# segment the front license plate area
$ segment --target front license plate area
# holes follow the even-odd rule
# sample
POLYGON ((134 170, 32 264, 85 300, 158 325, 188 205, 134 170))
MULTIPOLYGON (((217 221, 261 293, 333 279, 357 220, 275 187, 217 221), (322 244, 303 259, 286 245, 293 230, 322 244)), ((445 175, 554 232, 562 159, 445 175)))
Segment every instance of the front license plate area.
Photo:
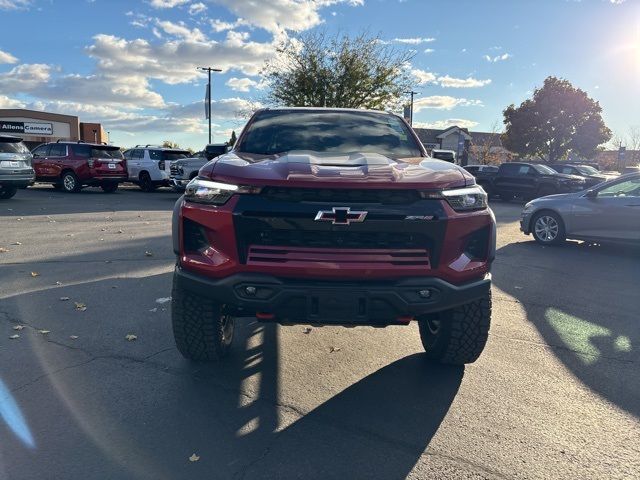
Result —
POLYGON ((367 296, 365 292, 357 292, 353 293, 346 298, 344 295, 338 295, 337 292, 329 291, 315 291, 308 297, 307 306, 307 316, 309 321, 315 322, 320 321, 328 323, 337 323, 341 321, 347 321, 352 322, 368 318, 369 304, 367 296))

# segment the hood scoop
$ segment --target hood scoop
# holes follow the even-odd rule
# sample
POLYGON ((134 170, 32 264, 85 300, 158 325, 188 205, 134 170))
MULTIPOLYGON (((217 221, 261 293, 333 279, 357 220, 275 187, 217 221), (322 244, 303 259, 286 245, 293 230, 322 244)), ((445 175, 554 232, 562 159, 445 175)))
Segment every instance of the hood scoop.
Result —
POLYGON ((315 152, 303 151, 291 151, 277 160, 284 163, 302 164, 331 167, 356 167, 388 165, 395 162, 384 155, 372 153, 354 153, 347 155, 323 154, 315 152))

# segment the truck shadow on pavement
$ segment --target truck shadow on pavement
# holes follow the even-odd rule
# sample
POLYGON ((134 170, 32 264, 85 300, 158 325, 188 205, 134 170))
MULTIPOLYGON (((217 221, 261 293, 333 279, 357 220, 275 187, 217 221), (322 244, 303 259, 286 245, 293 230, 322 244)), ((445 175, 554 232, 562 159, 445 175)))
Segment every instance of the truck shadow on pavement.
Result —
POLYGON ((527 318, 539 332, 558 358, 581 382, 599 395, 635 416, 640 418, 640 377, 637 373, 637 366, 640 359, 640 330, 638 326, 640 271, 640 249, 628 247, 590 246, 585 243, 569 242, 559 247, 543 247, 531 241, 509 244, 498 250, 493 273, 494 285, 520 303, 525 310, 527 318))
MULTIPOLYGON (((291 357, 283 369, 281 346, 281 327, 245 319, 239 321, 232 356, 218 364, 194 364, 181 359, 173 344, 168 310, 154 301, 170 293, 171 273, 128 278, 115 274, 107 280, 76 280, 72 286, 13 295, 2 300, 2 325, 10 335, 14 324, 27 324, 19 340, 0 339, 0 378, 6 380, 35 440, 35 447, 29 450, 12 434, 3 445, 2 456, 13 460, 0 468, 11 478, 111 478, 126 479, 275 478, 369 478, 404 479, 423 455, 453 403, 464 376, 464 368, 433 365, 421 354, 412 354, 373 372, 322 403, 313 396, 305 396, 305 375, 329 375, 329 365, 292 365, 291 357), (291 368, 300 368, 300 377, 284 391, 279 379, 291 368), (86 312, 76 312, 72 303, 58 300, 63 295, 87 302, 86 312), (139 338, 129 343, 123 337, 133 331, 139 338), (187 460, 195 452, 199 460, 187 460), (44 335, 40 329, 52 330, 44 335)), ((66 257, 79 262, 84 255, 66 257)), ((332 381, 342 386, 340 377, 332 381)), ((327 383, 326 391, 336 387, 327 383)))

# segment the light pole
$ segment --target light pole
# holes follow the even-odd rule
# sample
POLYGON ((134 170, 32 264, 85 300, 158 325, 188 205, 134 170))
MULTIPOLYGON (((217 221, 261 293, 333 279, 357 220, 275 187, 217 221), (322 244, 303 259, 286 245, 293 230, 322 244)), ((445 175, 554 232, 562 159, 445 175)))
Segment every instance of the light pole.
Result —
POLYGON ((419 92, 416 92, 412 90, 404 93, 411 95, 410 96, 410 125, 413 126, 413 117, 414 101, 414 97, 415 95, 419 95, 419 92))
POLYGON ((197 70, 204 71, 208 72, 208 81, 206 95, 207 107, 208 129, 208 143, 210 144, 212 140, 211 135, 211 72, 222 72, 222 70, 210 67, 197 67, 197 70))

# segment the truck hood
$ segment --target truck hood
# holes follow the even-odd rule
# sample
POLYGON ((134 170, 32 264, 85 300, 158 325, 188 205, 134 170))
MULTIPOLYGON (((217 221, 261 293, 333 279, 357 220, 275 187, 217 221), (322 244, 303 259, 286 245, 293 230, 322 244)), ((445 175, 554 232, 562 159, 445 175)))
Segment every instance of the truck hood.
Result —
POLYGON ((339 185, 345 187, 365 187, 441 189, 459 187, 475 183, 474 178, 461 168, 451 163, 424 157, 396 160, 378 154, 364 153, 356 153, 348 155, 340 155, 303 151, 292 151, 277 156, 261 157, 240 153, 231 152, 215 159, 200 170, 200 175, 220 182, 244 185, 254 185, 328 187, 339 185))

